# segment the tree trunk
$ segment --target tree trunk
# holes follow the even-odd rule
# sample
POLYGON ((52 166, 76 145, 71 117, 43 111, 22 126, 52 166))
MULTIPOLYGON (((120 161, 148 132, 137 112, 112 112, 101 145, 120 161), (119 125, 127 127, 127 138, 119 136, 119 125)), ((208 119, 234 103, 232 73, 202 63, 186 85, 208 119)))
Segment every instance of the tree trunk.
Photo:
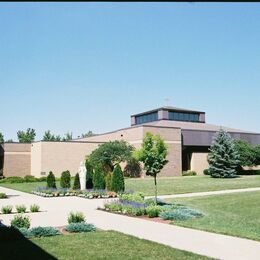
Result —
POLYGON ((157 206, 157 182, 156 175, 154 175, 154 179, 155 189, 155 203, 157 206))

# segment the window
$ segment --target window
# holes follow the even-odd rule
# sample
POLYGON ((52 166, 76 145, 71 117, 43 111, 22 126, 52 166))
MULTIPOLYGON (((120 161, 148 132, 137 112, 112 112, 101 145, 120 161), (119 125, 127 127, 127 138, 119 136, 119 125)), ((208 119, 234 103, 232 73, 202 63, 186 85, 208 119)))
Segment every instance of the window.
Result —
POLYGON ((199 122, 199 114, 193 113, 187 113, 175 112, 169 111, 169 120, 184 121, 199 122))
POLYGON ((141 124, 149 122, 158 120, 158 113, 156 112, 148 114, 137 116, 136 117, 136 124, 141 124))

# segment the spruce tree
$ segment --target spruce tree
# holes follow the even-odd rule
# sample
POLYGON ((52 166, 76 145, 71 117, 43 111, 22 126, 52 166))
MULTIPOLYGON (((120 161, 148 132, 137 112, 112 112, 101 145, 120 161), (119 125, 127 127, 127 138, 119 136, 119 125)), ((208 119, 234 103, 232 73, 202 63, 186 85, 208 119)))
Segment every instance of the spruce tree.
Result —
POLYGON ((79 173, 76 173, 74 180, 73 189, 75 190, 79 190, 80 188, 80 184, 79 173))
POLYGON ((52 171, 50 171, 47 177, 47 187, 50 188, 56 188, 55 176, 54 175, 52 171))
POLYGON ((119 192, 123 192, 125 189, 124 178, 122 170, 119 164, 117 164, 113 171, 112 177, 111 186, 112 191, 119 192))
POLYGON ((209 166, 209 173, 211 177, 218 178, 231 178, 236 177, 236 170, 239 164, 239 156, 235 148, 235 144, 229 133, 222 129, 220 129, 216 134, 214 137, 212 144, 209 150, 208 158, 209 166))
POLYGON ((104 173, 102 167, 102 165, 100 164, 98 164, 95 169, 93 176, 93 188, 96 189, 105 189, 105 180, 104 173))

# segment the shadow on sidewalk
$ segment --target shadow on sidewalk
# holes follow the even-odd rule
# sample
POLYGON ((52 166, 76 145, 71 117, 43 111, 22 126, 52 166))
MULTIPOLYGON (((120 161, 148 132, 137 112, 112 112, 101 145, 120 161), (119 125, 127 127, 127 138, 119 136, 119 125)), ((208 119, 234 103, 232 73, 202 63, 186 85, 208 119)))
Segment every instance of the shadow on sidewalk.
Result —
POLYGON ((34 260, 38 259, 45 260, 55 260, 58 259, 49 254, 41 248, 26 238, 16 229, 12 227, 0 226, 0 259, 7 260, 29 260, 33 259, 34 260))

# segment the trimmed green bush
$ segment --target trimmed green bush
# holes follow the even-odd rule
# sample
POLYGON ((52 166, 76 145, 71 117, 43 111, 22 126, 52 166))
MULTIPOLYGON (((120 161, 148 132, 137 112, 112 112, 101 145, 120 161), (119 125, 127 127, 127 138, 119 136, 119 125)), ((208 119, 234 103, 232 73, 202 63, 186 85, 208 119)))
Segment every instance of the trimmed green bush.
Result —
POLYGON ((16 205, 16 209, 18 213, 25 213, 26 211, 26 206, 24 205, 16 205))
POLYGON ((76 213, 70 212, 68 218, 68 222, 69 224, 74 223, 78 223, 85 222, 85 217, 83 213, 81 212, 74 212, 76 213))
POLYGON ((160 206, 156 206, 157 205, 153 206, 150 206, 146 207, 146 212, 150 219, 151 218, 158 217, 160 212, 162 211, 162 208, 160 206))
POLYGON ((52 171, 50 171, 48 175, 46 180, 47 182, 47 187, 50 188, 56 188, 56 184, 55 177, 52 171))
POLYGON ((73 189, 75 190, 79 190, 80 188, 80 182, 79 173, 76 173, 74 180, 73 189))
POLYGON ((125 189, 124 178, 122 170, 119 164, 117 164, 113 171, 112 177, 112 181, 111 186, 112 191, 119 192, 123 192, 125 189))
POLYGON ((105 180, 106 184, 106 189, 107 191, 111 191, 112 187, 112 173, 107 173, 105 180))
POLYGON ((40 206, 36 204, 32 204, 30 207, 30 211, 33 212, 39 212, 40 206))
POLYGON ((105 189, 105 180, 104 173, 102 167, 101 163, 100 165, 99 163, 95 169, 93 176, 93 188, 96 189, 105 189))
POLYGON ((65 230, 69 232, 77 233, 78 232, 91 232, 96 231, 96 229, 94 225, 85 223, 83 222, 79 223, 72 223, 65 227, 65 230))
POLYGON ((210 175, 209 170, 210 169, 204 169, 203 173, 205 174, 203 175, 210 175))
POLYGON ((1 212, 4 214, 10 214, 12 211, 13 206, 9 205, 5 205, 7 206, 3 206, 1 209, 1 212))
POLYGON ((27 228, 27 230, 30 226, 30 220, 28 216, 25 216, 21 214, 17 215, 15 215, 13 219, 11 221, 11 226, 17 228, 27 228))
POLYGON ((70 188, 71 186, 71 176, 69 171, 68 170, 63 172, 62 172, 61 176, 60 183, 61 188, 70 188))
POLYGON ((5 193, 0 193, 0 199, 4 199, 8 197, 7 196, 5 193))
POLYGON ((87 159, 85 163, 86 171, 87 169, 86 178, 86 189, 92 189, 93 187, 93 173, 94 175, 93 167, 89 160, 87 159))
POLYGON ((40 227, 35 227, 30 229, 30 233, 29 231, 30 236, 37 237, 43 237, 59 235, 61 234, 56 228, 50 227, 42 227, 38 226, 40 227))
POLYGON ((198 174, 194 171, 188 170, 189 171, 184 171, 182 172, 182 176, 195 176, 198 174))
POLYGON ((46 182, 47 181, 47 177, 46 176, 42 176, 42 177, 37 178, 37 181, 42 182, 46 182))

